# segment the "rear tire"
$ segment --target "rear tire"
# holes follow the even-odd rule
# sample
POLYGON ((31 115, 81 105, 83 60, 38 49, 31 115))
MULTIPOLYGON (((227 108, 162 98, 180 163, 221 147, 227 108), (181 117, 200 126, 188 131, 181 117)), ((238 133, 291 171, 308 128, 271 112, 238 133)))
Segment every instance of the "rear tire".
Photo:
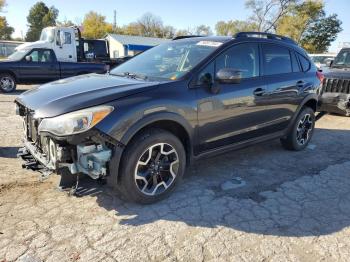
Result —
POLYGON ((2 92, 7 93, 13 92, 16 88, 16 80, 12 75, 7 73, 2 73, 4 74, 0 74, 0 88, 2 92))
POLYGON ((161 200, 167 197, 181 180, 185 171, 186 165, 186 153, 183 145, 179 139, 171 133, 165 130, 152 128, 144 131, 138 135, 128 144, 122 157, 120 175, 120 180, 118 186, 119 190, 126 200, 143 204, 150 204, 161 200))
POLYGON ((311 139, 313 134, 315 123, 315 114, 313 110, 308 107, 304 107, 299 114, 294 122, 292 127, 286 137, 281 139, 281 143, 284 148, 288 150, 298 151, 302 150, 307 146, 311 139))

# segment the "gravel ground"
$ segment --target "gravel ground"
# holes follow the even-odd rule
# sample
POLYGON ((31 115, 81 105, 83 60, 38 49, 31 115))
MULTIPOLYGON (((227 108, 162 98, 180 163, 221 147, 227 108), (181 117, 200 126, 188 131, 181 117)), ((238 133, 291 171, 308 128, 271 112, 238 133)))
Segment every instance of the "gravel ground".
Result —
MULTIPOLYGON (((199 162, 188 171, 182 184, 170 198, 154 205, 142 206, 123 202, 110 190, 88 179, 84 179, 79 190, 81 197, 72 197, 56 190, 57 176, 52 176, 42 183, 38 181, 38 173, 21 169, 21 161, 16 158, 16 152, 21 143, 21 119, 14 114, 13 100, 20 92, 10 95, 0 94, 0 261, 204 261, 349 261, 350 253, 350 118, 328 115, 319 121, 312 142, 304 152, 289 152, 282 149, 277 140, 199 162)), ((19 89, 29 88, 20 86, 19 89)))

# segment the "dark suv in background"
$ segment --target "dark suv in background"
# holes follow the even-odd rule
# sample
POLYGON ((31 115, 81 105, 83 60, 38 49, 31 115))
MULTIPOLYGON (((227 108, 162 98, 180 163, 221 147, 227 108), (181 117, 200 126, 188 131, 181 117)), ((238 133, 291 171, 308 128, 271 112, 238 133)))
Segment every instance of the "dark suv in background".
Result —
POLYGON ((238 34, 234 37, 187 37, 157 46, 126 62, 105 75, 92 74, 66 79, 40 86, 23 94, 16 99, 18 114, 24 118, 25 146, 19 154, 27 161, 23 167, 41 170, 45 175, 54 170, 61 175, 61 187, 71 187, 76 181, 77 174, 86 174, 95 179, 106 178, 108 183, 119 190, 127 199, 142 203, 150 203, 166 197, 181 179, 187 166, 196 159, 272 139, 280 139, 284 147, 291 150, 302 150, 307 146, 313 133, 320 86, 323 76, 309 59, 305 51, 289 38, 270 34, 249 32, 238 34))

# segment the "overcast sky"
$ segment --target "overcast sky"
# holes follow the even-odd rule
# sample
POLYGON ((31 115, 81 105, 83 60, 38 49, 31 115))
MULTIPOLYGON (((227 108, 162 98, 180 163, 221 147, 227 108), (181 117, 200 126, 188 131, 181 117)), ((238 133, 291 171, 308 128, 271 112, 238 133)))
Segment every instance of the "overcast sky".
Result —
MULTIPOLYGON (((86 13, 93 10, 106 16, 108 22, 113 22, 113 10, 117 10, 117 25, 123 25, 135 21, 145 13, 150 12, 162 18, 164 24, 173 26, 178 29, 185 29, 194 27, 201 24, 205 24, 210 26, 215 33, 215 25, 217 21, 222 20, 240 19, 243 20, 248 18, 250 14, 245 8, 243 0, 174 0, 170 1, 164 0, 134 0, 130 1, 108 0, 43 0, 49 6, 54 6, 59 9, 59 20, 64 20, 81 21, 86 13)), ((26 17, 31 6, 37 2, 33 0, 7 0, 7 4, 5 16, 7 17, 9 24, 15 28, 14 37, 20 37, 27 32, 27 24, 26 17)), ((332 46, 331 51, 337 49, 339 42, 350 42, 350 0, 325 0, 327 14, 336 13, 343 22, 343 31, 339 36, 337 40, 332 46)))

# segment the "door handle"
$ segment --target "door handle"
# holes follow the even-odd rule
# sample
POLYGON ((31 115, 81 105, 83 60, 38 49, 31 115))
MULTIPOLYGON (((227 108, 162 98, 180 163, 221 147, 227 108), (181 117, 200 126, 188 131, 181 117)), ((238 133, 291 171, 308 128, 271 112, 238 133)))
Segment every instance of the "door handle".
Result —
POLYGON ((253 94, 256 96, 261 96, 266 93, 266 89, 262 88, 258 88, 254 90, 253 94))
POLYGON ((303 88, 305 86, 305 82, 302 80, 301 80, 297 82, 296 85, 298 88, 303 88))

